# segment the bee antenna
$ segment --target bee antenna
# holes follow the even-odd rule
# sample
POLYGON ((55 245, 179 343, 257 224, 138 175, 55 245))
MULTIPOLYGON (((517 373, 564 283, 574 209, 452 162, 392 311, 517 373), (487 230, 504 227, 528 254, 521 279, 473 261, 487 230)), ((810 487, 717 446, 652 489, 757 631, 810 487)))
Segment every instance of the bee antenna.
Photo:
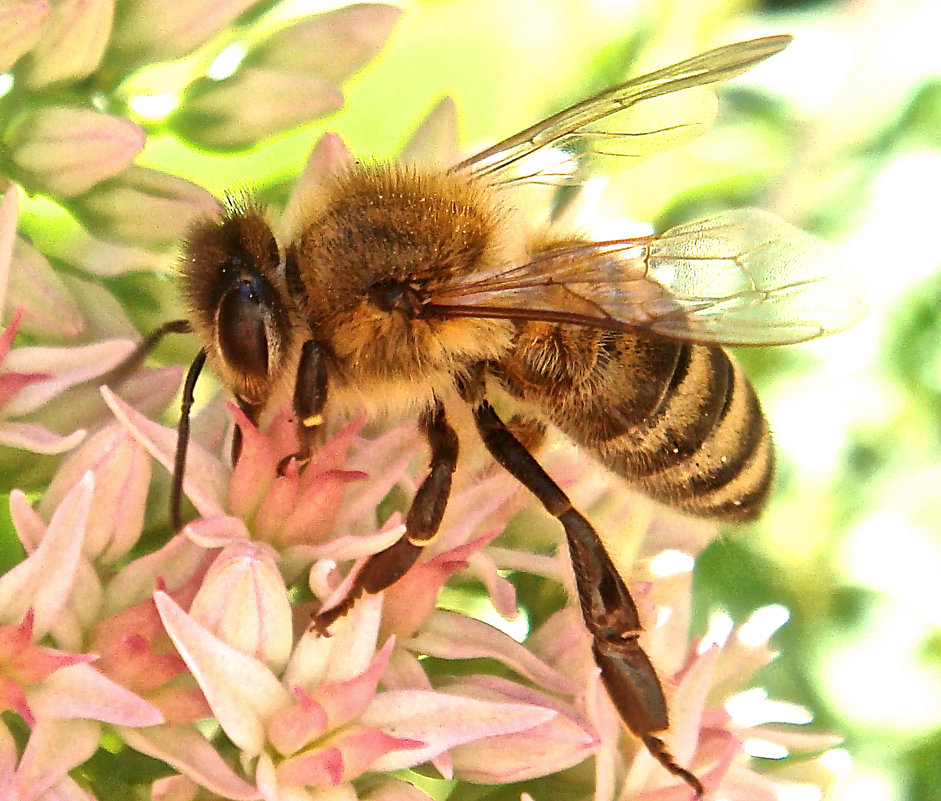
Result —
POLYGON ((170 520, 174 532, 179 531, 181 527, 181 506, 183 483, 187 451, 190 432, 190 414, 194 399, 194 391, 196 383, 206 360, 206 354, 205 350, 200 350, 189 367, 183 387, 180 415, 170 497, 170 520))

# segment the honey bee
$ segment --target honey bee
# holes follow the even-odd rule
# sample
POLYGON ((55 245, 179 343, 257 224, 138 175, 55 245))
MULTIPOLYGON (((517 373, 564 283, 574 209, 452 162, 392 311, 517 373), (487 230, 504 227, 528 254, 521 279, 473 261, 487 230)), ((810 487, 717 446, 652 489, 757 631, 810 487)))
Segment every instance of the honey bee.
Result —
POLYGON ((575 181, 593 162, 669 145, 697 127, 698 118, 668 120, 661 126, 630 130, 631 122, 656 100, 732 78, 783 49, 791 39, 783 34, 725 46, 610 88, 444 170, 387 164, 349 166, 309 194, 290 241, 278 241, 263 213, 249 202, 234 202, 217 218, 198 222, 185 243, 180 276, 189 322, 202 348, 187 377, 177 457, 172 517, 177 523, 193 384, 206 359, 253 421, 277 399, 291 393, 303 461, 310 449, 327 403, 404 409, 416 414, 430 450, 430 467, 407 512, 405 536, 367 562, 346 602, 321 613, 314 624, 325 631, 361 593, 378 593, 400 579, 435 536, 448 500, 460 444, 445 411, 444 399, 457 396, 469 405, 482 441, 497 462, 529 489, 564 528, 574 569, 577 594, 604 683, 624 722, 664 766, 702 796, 705 787, 691 771, 677 764, 658 735, 668 728, 667 704, 656 672, 638 642, 641 626, 635 602, 593 528, 490 404, 496 394, 510 397, 529 418, 550 424, 646 495, 692 515, 728 521, 750 520, 761 510, 773 473, 772 443, 756 395, 740 367, 721 346, 794 343, 843 329, 858 317, 862 303, 852 281, 814 239, 768 213, 752 210, 729 211, 655 235, 600 241, 552 228, 532 232, 512 202, 512 188, 522 183, 575 181))

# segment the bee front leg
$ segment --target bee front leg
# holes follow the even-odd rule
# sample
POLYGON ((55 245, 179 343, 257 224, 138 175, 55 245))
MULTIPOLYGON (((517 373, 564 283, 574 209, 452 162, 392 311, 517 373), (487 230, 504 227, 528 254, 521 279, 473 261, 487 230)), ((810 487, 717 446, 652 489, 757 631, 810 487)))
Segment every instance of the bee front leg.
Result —
POLYGON ((689 785, 700 798, 706 791, 696 775, 678 765, 656 733, 669 727, 666 703, 661 685, 651 662, 637 640, 642 630, 635 602, 592 526, 572 505, 568 497, 508 429, 488 401, 481 399, 472 404, 476 425, 486 447, 502 466, 536 496, 546 509, 561 522, 566 534, 575 576, 577 592, 586 626, 593 638, 592 649, 605 686, 623 721, 662 765, 689 785))
POLYGON ((364 565, 347 597, 338 605, 316 616, 314 627, 323 632, 337 619, 345 614, 362 593, 378 593, 398 581, 416 561, 423 548, 433 540, 438 531, 449 498, 454 470, 457 462, 459 446, 457 435, 447 420, 443 405, 438 400, 434 407, 421 418, 420 425, 428 441, 431 452, 429 472, 420 485, 413 499, 405 520, 405 532, 400 539, 384 550, 372 556, 364 565))
POLYGON ((313 442, 318 430, 323 423, 323 411, 327 400, 328 380, 327 363, 330 357, 326 348, 315 340, 308 340, 302 347, 296 377, 292 404, 295 417, 298 442, 298 451, 283 458, 278 466, 279 473, 283 473, 289 461, 294 459, 303 464, 309 460, 313 442))

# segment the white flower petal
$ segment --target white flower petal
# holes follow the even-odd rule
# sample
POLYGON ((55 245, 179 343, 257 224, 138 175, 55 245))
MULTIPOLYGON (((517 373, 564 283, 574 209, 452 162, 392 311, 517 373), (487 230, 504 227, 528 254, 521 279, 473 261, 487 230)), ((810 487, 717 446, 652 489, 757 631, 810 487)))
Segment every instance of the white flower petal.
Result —
POLYGON ((33 554, 0 577, 0 620, 6 623, 19 623, 30 607, 35 613, 34 638, 38 640, 48 632, 57 615, 67 602, 75 575, 84 537, 94 485, 93 476, 89 471, 66 496, 57 509, 43 538, 33 554), (50 582, 50 577, 55 577, 54 584, 50 582))
POLYGON ((47 676, 30 694, 30 706, 37 718, 64 719, 84 718, 125 726, 154 726, 163 722, 163 716, 154 705, 112 681, 89 664, 82 663, 61 668, 47 676))
POLYGON ((40 720, 32 731, 20 762, 15 781, 19 792, 14 797, 27 801, 46 797, 43 794, 67 776, 68 771, 83 763, 97 751, 101 730, 100 724, 85 720, 58 721, 40 720))
POLYGON ((191 727, 166 725, 146 728, 119 728, 118 733, 129 746, 140 752, 165 762, 212 793, 233 801, 253 801, 260 798, 258 790, 234 773, 215 748, 201 734, 191 727))
POLYGON ((250 757, 261 753, 265 745, 265 723, 275 712, 292 704, 292 698, 268 667, 261 661, 245 654, 219 640, 184 612, 168 594, 156 592, 154 598, 164 626, 203 692, 217 720, 231 740, 250 757))
POLYGON ((380 772, 395 770, 419 764, 456 745, 498 734, 506 734, 531 728, 552 719, 556 714, 555 710, 533 705, 484 701, 433 691, 411 690, 399 690, 379 694, 359 720, 362 725, 375 727, 395 737, 417 740, 426 743, 424 747, 393 752, 381 757, 372 765, 371 770, 380 772))

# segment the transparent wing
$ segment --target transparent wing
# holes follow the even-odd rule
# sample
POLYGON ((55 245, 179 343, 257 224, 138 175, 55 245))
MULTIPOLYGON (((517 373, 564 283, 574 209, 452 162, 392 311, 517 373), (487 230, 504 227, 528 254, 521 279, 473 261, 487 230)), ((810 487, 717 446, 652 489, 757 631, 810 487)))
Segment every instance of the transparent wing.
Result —
POLYGON ((840 331, 855 323, 867 310, 861 285, 822 242, 769 213, 749 209, 731 211, 670 229, 662 235, 604 242, 579 242, 544 251, 526 264, 500 272, 474 275, 430 293, 425 312, 433 315, 485 317, 546 321, 653 334, 675 339, 730 345, 764 345, 793 343, 840 331))
POLYGON ((715 115, 716 101, 711 92, 701 88, 736 76, 786 47, 793 37, 780 35, 742 42, 718 48, 613 87, 568 108, 504 140, 456 165, 451 171, 466 171, 498 182, 531 181, 564 182, 589 160, 608 157, 640 157, 674 147, 697 135, 711 123, 715 115))

